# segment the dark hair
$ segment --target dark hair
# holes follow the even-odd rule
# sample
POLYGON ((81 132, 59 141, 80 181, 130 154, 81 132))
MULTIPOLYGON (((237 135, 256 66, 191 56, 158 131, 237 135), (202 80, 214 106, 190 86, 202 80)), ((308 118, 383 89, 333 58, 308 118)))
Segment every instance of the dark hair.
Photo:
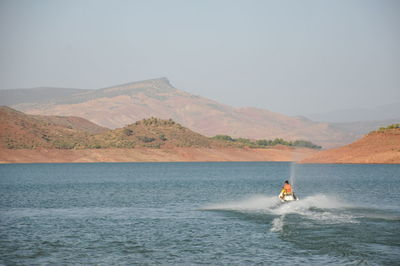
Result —
POLYGON ((285 183, 289 184, 289 181, 287 180, 283 183, 285 183))

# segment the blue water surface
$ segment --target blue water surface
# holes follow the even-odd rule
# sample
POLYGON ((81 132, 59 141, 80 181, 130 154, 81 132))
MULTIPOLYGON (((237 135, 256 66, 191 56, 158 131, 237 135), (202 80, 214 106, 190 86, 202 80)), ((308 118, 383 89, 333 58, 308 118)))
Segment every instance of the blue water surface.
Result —
POLYGON ((253 162, 220 162, 216 163, 110 163, 66 164, 20 164, 0 165, 0 263, 5 265, 70 264, 98 265, 133 264, 257 264, 276 265, 289 258, 291 263, 297 265, 398 265, 400 258, 400 165, 298 165, 291 163, 253 162), (285 178, 291 181, 300 200, 290 204, 281 204, 277 197, 285 178))

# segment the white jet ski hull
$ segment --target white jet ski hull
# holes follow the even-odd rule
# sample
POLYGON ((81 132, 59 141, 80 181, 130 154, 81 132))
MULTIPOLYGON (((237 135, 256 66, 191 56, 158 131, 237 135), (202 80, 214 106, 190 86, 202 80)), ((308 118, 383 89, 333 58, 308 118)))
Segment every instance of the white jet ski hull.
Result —
POLYGON ((294 194, 288 195, 284 195, 284 196, 281 194, 278 196, 282 203, 287 202, 296 201, 299 199, 293 195, 294 194))

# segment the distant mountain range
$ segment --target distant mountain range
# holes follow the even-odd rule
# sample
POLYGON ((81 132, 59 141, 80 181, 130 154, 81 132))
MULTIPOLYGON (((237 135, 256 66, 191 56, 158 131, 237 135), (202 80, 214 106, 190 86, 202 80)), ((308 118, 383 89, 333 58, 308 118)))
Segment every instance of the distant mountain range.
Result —
POLYGON ((0 90, 0 105, 5 106, 11 106, 22 103, 46 103, 61 100, 65 97, 69 97, 75 94, 77 94, 90 91, 91 90, 77 89, 65 88, 43 87, 37 87, 39 88, 23 89, 0 90))
MULTIPOLYGON (((256 139, 266 139, 283 138, 289 140, 302 139, 311 141, 326 148, 343 145, 351 142, 360 137, 360 125, 355 129, 350 125, 332 124, 312 121, 304 117, 292 117, 262 109, 249 107, 243 108, 236 108, 208 99, 190 94, 184 91, 174 88, 166 78, 161 78, 125 84, 94 90, 47 88, 0 90, 0 105, 7 105, 30 114, 43 115, 52 115, 75 116, 86 118, 92 122, 108 128, 119 128, 145 118, 154 117, 165 119, 172 119, 186 127, 207 136, 213 136, 219 134, 256 139)), ((375 123, 369 130, 361 133, 365 133, 377 127, 375 123)))
POLYGON ((317 113, 306 115, 310 118, 314 120, 332 123, 345 123, 364 122, 368 123, 371 121, 400 121, 400 100, 399 102, 373 107, 368 108, 348 109, 338 110, 320 113, 317 113))

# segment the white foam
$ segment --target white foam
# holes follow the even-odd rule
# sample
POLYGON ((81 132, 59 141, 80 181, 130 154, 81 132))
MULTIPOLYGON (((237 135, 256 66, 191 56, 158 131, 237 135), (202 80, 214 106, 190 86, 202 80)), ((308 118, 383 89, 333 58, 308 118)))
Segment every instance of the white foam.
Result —
POLYGON ((282 231, 283 228, 285 215, 281 215, 283 216, 278 217, 274 219, 273 218, 272 225, 270 231, 273 232, 278 232, 282 231))
POLYGON ((296 213, 313 208, 322 209, 341 209, 350 207, 350 205, 343 202, 334 197, 321 194, 311 196, 307 197, 298 201, 292 202, 288 204, 284 204, 273 210, 273 212, 277 214, 296 213))
POLYGON ((352 223, 356 222, 354 219, 355 217, 345 212, 345 208, 352 206, 345 203, 332 196, 328 196, 321 194, 316 195, 310 196, 298 201, 287 204, 282 205, 275 209, 270 210, 272 213, 278 215, 285 215, 290 213, 294 213, 300 215, 304 217, 312 220, 321 221, 325 223, 352 223))
POLYGON ((295 214, 303 216, 304 218, 319 222, 332 224, 337 223, 353 223, 358 222, 354 219, 357 218, 344 209, 352 206, 340 200, 333 196, 329 196, 321 194, 313 195, 300 200, 284 204, 281 204, 277 196, 269 197, 262 195, 256 195, 243 200, 233 201, 223 203, 211 204, 201 209, 206 210, 230 210, 248 212, 263 212, 277 216, 279 217, 273 219, 271 231, 276 232, 281 231, 284 224, 285 216, 289 214, 295 214))
POLYGON ((262 195, 254 195, 249 198, 236 201, 232 201, 224 203, 211 204, 204 207, 203 210, 227 210, 248 211, 254 211, 267 210, 272 208, 278 205, 279 201, 278 197, 269 197, 262 195))

